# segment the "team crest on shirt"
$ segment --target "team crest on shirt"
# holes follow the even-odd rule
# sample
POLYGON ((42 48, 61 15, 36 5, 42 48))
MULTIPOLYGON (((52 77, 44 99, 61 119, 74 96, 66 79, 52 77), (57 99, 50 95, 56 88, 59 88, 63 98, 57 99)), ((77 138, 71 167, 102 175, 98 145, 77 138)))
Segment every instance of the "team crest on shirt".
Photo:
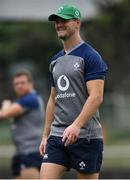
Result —
POLYGON ((75 71, 79 70, 80 66, 78 62, 77 61, 74 65, 74 69, 75 71))

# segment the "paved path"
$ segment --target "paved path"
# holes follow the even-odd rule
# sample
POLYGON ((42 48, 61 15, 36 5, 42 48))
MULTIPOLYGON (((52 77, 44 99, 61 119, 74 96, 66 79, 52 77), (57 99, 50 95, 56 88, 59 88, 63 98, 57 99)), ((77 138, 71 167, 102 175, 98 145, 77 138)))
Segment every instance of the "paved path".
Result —
MULTIPOLYGON (((106 147, 105 145, 104 152, 104 157, 105 159, 109 159, 114 158, 112 159, 118 158, 116 159, 121 158, 130 158, 130 145, 126 146, 128 145, 107 145, 106 147)), ((9 158, 13 155, 15 151, 14 146, 10 145, 4 145, 0 146, 0 158, 9 158)))

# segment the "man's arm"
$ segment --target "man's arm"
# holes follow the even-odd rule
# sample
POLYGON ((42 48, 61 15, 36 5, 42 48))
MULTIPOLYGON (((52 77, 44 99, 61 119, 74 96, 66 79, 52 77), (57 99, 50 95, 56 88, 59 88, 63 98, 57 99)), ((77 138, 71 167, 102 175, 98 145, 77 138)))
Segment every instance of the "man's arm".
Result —
POLYGON ((71 125, 67 128, 65 130, 63 134, 63 141, 66 141, 65 145, 74 143, 77 139, 79 135, 81 127, 83 127, 91 118, 95 113, 101 104, 103 100, 104 81, 105 80, 91 80, 86 83, 88 95, 89 95, 86 101, 80 114, 79 115, 71 125))
POLYGON ((39 148, 41 156, 43 153, 44 151, 45 153, 45 148, 48 136, 49 136, 51 125, 54 119, 55 103, 56 92, 54 87, 51 88, 51 93, 48 101, 46 109, 45 122, 43 133, 43 137, 39 148))
POLYGON ((43 136, 48 137, 48 136, 50 132, 50 128, 52 123, 54 119, 54 115, 55 105, 55 100, 56 92, 54 87, 51 88, 51 93, 48 101, 46 109, 45 122, 43 134, 43 136))
POLYGON ((5 100, 4 102, 3 100, 2 107, 0 110, 0 120, 2 120, 10 118, 15 117, 23 113, 24 109, 23 108, 20 104, 16 103, 11 103, 11 101, 7 100, 5 100))
POLYGON ((104 85, 104 81, 102 80, 95 80, 91 81, 88 81, 87 84, 87 88, 89 96, 80 114, 76 119, 74 123, 76 125, 80 127, 80 128, 87 123, 90 118, 94 115, 99 107, 103 101, 103 95, 104 85))

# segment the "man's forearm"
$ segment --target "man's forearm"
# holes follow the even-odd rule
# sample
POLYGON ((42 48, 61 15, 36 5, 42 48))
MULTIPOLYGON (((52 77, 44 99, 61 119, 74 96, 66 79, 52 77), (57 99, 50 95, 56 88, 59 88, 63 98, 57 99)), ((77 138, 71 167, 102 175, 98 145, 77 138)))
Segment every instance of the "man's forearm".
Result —
POLYGON ((84 126, 91 118, 96 112, 102 102, 102 98, 100 96, 98 97, 89 97, 84 105, 82 110, 81 112, 74 122, 73 122, 74 124, 79 126, 80 128, 84 126))
POLYGON ((43 136, 48 137, 48 136, 50 132, 51 125, 54 119, 54 112, 55 106, 55 102, 50 99, 48 102, 46 110, 45 123, 44 127, 43 136))

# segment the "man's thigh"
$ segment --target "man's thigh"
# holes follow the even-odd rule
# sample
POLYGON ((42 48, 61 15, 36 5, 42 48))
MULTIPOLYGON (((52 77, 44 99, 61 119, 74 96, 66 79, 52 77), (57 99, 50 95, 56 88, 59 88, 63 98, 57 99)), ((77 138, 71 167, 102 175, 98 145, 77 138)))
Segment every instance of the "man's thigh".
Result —
POLYGON ((52 163, 42 163, 41 169, 40 172, 40 179, 60 179, 63 175, 67 168, 64 166, 52 163))
POLYGON ((20 176, 22 180, 23 179, 39 179, 39 174, 40 176, 39 171, 38 169, 34 167, 29 167, 31 168, 27 167, 29 168, 22 169, 20 174, 22 175, 20 176))
POLYGON ((68 169, 69 167, 69 156, 62 141, 62 137, 50 136, 48 139, 45 152, 43 156, 43 162, 41 167, 40 176, 41 179, 49 179, 54 178, 52 179, 57 179, 61 178, 64 173, 64 171, 68 169))
POLYGON ((72 145, 68 146, 68 149, 70 153, 71 165, 69 166, 75 169, 79 172, 79 176, 84 176, 82 175, 90 176, 92 175, 97 177, 101 167, 103 155, 103 144, 102 139, 92 139, 88 141, 89 140, 85 139, 81 138, 83 139, 78 139, 77 142, 72 145))
POLYGON ((68 167, 69 168, 70 161, 69 157, 70 158, 68 153, 67 152, 65 147, 62 141, 62 138, 61 137, 51 136, 50 136, 47 142, 46 148, 45 152, 43 156, 43 164, 46 163, 50 163, 60 165, 64 167, 68 167))

